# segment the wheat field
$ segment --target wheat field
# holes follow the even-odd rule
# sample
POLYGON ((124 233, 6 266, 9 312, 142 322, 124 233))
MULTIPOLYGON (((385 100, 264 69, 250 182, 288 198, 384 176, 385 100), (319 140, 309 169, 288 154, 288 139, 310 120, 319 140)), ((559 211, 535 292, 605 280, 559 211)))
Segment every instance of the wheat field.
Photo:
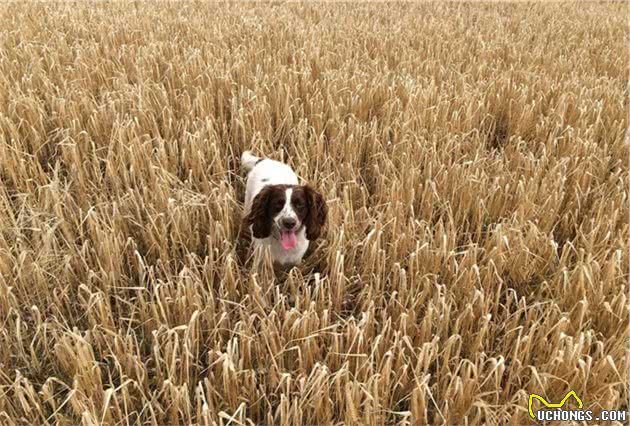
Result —
POLYGON ((530 392, 556 402, 572 388, 590 410, 628 409, 628 140, 628 4, 623 2, 539 3, 366 3, 25 2, 0 4, 0 424, 303 425, 534 424, 527 411, 530 392), (269 256, 249 256, 248 237, 241 229, 244 182, 238 159, 245 149, 292 164, 299 176, 323 192, 329 208, 328 224, 301 266, 285 274, 274 273, 269 256))

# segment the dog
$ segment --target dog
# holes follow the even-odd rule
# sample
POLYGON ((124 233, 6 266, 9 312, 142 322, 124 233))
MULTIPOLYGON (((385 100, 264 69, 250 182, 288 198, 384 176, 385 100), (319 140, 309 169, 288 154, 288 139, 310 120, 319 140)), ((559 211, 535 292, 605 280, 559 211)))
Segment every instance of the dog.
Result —
POLYGON ((286 268, 298 265, 309 247, 309 242, 319 238, 327 218, 327 206, 323 196, 309 185, 299 185, 298 178, 292 168, 286 164, 270 159, 257 157, 250 151, 244 151, 241 157, 241 167, 247 174, 245 200, 245 215, 243 225, 249 228, 253 237, 254 246, 269 247, 274 266, 286 268))

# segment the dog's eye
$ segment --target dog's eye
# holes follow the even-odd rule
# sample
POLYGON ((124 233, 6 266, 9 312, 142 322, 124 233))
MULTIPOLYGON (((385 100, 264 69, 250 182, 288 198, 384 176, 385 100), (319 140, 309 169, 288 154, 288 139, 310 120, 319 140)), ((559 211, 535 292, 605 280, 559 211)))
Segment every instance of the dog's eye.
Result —
POLYGON ((275 211, 280 211, 284 207, 284 203, 281 201, 277 201, 273 203, 273 206, 272 206, 275 211))
POLYGON ((304 204, 302 200, 298 200, 294 201, 294 204, 296 208, 300 209, 304 207, 304 204))

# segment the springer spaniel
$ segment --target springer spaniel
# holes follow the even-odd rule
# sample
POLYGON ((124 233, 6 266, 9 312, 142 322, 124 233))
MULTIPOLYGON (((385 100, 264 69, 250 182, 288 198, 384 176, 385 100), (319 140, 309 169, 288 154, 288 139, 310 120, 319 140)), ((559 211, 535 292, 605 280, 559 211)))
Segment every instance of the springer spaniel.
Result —
POLYGON ((282 267, 294 266, 300 263, 309 245, 309 241, 315 241, 319 236, 327 216, 327 207, 323 196, 307 185, 299 185, 297 176, 288 165, 274 160, 258 157, 246 150, 241 157, 241 166, 247 173, 244 226, 250 227, 255 245, 269 247, 274 265, 282 267))

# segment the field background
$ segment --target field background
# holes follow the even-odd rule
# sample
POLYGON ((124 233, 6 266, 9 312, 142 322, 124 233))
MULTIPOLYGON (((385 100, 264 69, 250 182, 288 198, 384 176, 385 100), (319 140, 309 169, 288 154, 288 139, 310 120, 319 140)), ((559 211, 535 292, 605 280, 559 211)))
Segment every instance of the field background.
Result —
POLYGON ((530 424, 526 406, 530 391, 556 403, 572 388, 590 409, 627 409, 628 275, 628 144, 626 140, 628 80, 628 4, 614 3, 231 4, 227 3, 17 3, 0 5, 0 424, 364 424, 530 424), (325 234, 299 269, 275 278, 267 258, 246 258, 246 242, 239 233, 244 185, 237 158, 249 148, 259 154, 287 161, 326 196, 330 212, 325 234))

